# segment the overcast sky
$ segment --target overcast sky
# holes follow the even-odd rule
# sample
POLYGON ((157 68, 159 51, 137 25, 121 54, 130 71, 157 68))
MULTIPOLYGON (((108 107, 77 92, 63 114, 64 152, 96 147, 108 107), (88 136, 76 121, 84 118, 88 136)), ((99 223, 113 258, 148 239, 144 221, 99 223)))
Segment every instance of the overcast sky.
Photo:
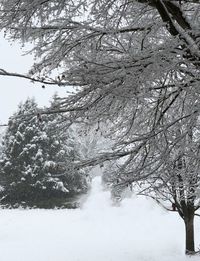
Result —
MULTIPOLYGON (((34 97, 40 106, 48 105, 48 102, 55 92, 63 96, 66 91, 64 87, 50 86, 46 87, 45 89, 41 88, 42 84, 34 84, 27 80, 14 77, 10 77, 0 76, 0 124, 7 123, 8 118, 15 112, 17 107, 20 102, 25 100, 29 97, 34 97)), ((11 44, 7 41, 0 34, 0 68, 4 69, 11 72, 26 73, 29 69, 33 63, 33 58, 31 55, 27 56, 23 56, 23 51, 21 49, 19 44, 11 44)))

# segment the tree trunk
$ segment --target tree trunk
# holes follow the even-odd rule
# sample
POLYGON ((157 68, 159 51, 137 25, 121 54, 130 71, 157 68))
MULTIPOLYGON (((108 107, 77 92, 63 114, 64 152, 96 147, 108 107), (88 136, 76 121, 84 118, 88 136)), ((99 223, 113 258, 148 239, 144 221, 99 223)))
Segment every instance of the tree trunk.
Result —
POLYGON ((186 254, 194 254, 195 250, 194 237, 194 215, 189 216, 191 217, 186 217, 184 222, 185 222, 186 239, 186 254))

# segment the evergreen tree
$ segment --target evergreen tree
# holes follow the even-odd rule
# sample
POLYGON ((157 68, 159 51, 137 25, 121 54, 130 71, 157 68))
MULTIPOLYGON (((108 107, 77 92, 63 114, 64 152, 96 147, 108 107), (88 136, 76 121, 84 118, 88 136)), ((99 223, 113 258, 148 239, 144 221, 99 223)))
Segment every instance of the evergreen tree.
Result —
POLYGON ((4 137, 3 142, 1 165, 1 170, 4 181, 3 201, 13 203, 24 201, 27 202, 33 202, 37 205, 38 202, 45 199, 58 198, 64 198, 68 195, 85 191, 87 189, 87 185, 85 173, 76 169, 74 162, 76 152, 73 149, 73 141, 68 137, 69 133, 62 133, 58 119, 56 115, 46 115, 41 118, 37 105, 34 100, 28 99, 25 103, 20 105, 18 110, 9 121, 7 130, 4 137))

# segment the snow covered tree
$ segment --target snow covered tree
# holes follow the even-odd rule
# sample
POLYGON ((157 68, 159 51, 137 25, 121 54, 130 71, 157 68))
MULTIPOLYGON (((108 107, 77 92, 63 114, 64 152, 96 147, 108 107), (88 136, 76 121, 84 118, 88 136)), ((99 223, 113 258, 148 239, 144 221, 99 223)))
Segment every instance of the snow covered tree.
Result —
POLYGON ((73 149, 73 141, 66 135, 61 135, 59 127, 56 123, 56 117, 53 115, 42 117, 41 119, 37 105, 34 100, 28 99, 25 103, 20 105, 17 113, 9 119, 8 127, 3 140, 3 153, 1 161, 1 170, 4 180, 3 201, 12 202, 35 202, 35 204, 42 199, 50 199, 54 197, 65 197, 70 194, 75 193, 79 193, 87 190, 87 185, 85 173, 76 169, 74 162, 75 157, 75 152, 73 149), (38 116, 33 116, 34 113, 38 116))
MULTIPOLYGON (((200 36, 200 4, 199 0, 186 0, 182 1, 164 0, 116 0, 112 1, 104 0, 87 1, 83 0, 72 1, 40 0, 31 1, 27 0, 1 0, 0 5, 0 25, 10 39, 33 43, 33 51, 38 59, 27 77, 48 81, 54 83, 55 79, 50 79, 50 73, 57 68, 60 74, 56 79, 60 85, 69 85, 78 87, 73 94, 61 99, 58 106, 52 108, 51 112, 61 112, 66 120, 66 126, 72 122, 81 120, 89 124, 98 126, 99 130, 107 128, 103 135, 115 141, 112 151, 102 153, 98 158, 87 161, 83 165, 102 163, 107 160, 120 160, 120 165, 113 170, 115 176, 120 175, 121 181, 130 182, 146 179, 161 171, 166 165, 167 159, 171 157, 170 151, 176 146, 178 140, 182 140, 186 147, 189 146, 181 133, 169 142, 165 140, 166 133, 192 122, 194 114, 198 117, 200 109, 199 86, 200 36), (190 102, 187 109, 174 113, 175 106, 184 108, 184 104, 190 102), (156 142, 163 145, 163 140, 165 146, 158 149, 156 142)), ((9 75, 5 71, 1 70, 0 75, 9 75)))
POLYGON ((166 113, 162 120, 162 124, 166 124, 174 117, 178 115, 190 114, 192 110, 196 112, 188 119, 183 119, 166 129, 164 133, 160 133, 154 140, 154 155, 149 149, 149 155, 162 163, 158 169, 151 175, 148 175, 150 172, 150 168, 147 172, 148 178, 143 181, 145 187, 142 188, 144 194, 151 196, 168 209, 174 211, 176 210, 184 222, 186 235, 186 253, 189 254, 195 253, 194 234, 194 217, 196 212, 200 207, 200 130, 200 120, 198 112, 195 109, 199 100, 199 94, 195 95, 187 92, 187 99, 182 95, 186 95, 184 91, 181 96, 177 99, 170 114, 166 113), (167 207, 170 202, 171 208, 167 207))
POLYGON ((0 130, 0 156, 2 152, 2 137, 1 128, 0 130))
MULTIPOLYGON (((61 178, 67 187, 68 191, 72 194, 75 193, 86 192, 88 188, 88 171, 80 169, 76 164, 82 156, 81 154, 81 150, 83 146, 83 142, 80 141, 79 126, 72 126, 66 130, 65 125, 66 124, 65 119, 59 114, 47 114, 41 116, 41 120, 45 126, 46 133, 49 138, 49 148, 47 148, 50 160, 52 163, 51 168, 54 164, 55 170, 53 167, 54 175, 61 178), (52 148, 51 144, 55 144, 52 148), (52 162, 55 161, 55 163, 52 162)), ((55 95, 52 100, 51 105, 52 107, 56 108, 57 104, 57 95, 55 95)))
POLYGON ((200 199, 199 195, 200 187, 200 172, 199 137, 197 141, 193 142, 189 146, 185 147, 181 150, 174 150, 169 154, 167 159, 163 167, 160 171, 159 175, 153 175, 148 181, 144 181, 144 183, 141 189, 143 191, 142 194, 147 195, 151 197, 168 210, 173 211, 177 211, 180 217, 183 219, 185 227, 185 244, 186 254, 191 254, 195 253, 194 230, 194 219, 196 211, 200 208, 200 199))
MULTIPOLYGON (((0 160, 2 156, 2 140, 3 132, 1 126, 0 129, 0 160)), ((1 171, 1 165, 0 168, 0 177, 2 177, 1 173, 2 169, 1 171)), ((2 179, 0 182, 0 184, 4 181, 2 179)), ((1 186, 2 185, 0 185, 0 186, 1 186)))
MULTIPOLYGON (((173 105, 168 112, 166 112, 159 124, 161 131, 164 126, 168 128, 154 136, 151 143, 147 141, 144 154, 139 153, 134 157, 135 161, 129 162, 129 173, 125 167, 126 162, 119 160, 110 163, 105 170, 104 180, 111 183, 115 193, 128 187, 134 190, 135 193, 150 196, 169 210, 176 210, 184 222, 186 234, 186 254, 195 253, 194 234, 194 219, 196 212, 200 207, 200 157, 199 153, 200 143, 200 119, 198 111, 199 98, 199 93, 194 94, 191 90, 185 88, 173 103, 173 105), (182 120, 170 124, 177 117, 182 120), (190 117, 185 117, 182 115, 190 115, 190 117), (135 187, 134 183, 140 185, 135 187), (138 171, 136 176, 134 171, 138 171)), ((123 160, 129 161, 129 158, 123 160)))
MULTIPOLYGON (((200 2, 194 0, 180 1, 158 0, 138 0, 131 1, 123 0, 109 1, 105 0, 87 1, 80 0, 74 1, 37 0, 33 1, 24 0, 20 1, 16 0, 6 1, 1 0, 0 25, 10 39, 33 43, 33 51, 38 59, 31 70, 29 76, 39 77, 41 81, 51 80, 50 73, 57 68, 60 74, 57 78, 60 85, 66 85, 77 86, 75 93, 61 100, 57 111, 62 112, 71 122, 82 119, 86 122, 108 126, 106 135, 116 139, 117 143, 112 153, 105 153, 98 159, 98 163, 108 159, 126 158, 124 168, 129 174, 129 169, 132 162, 136 162, 135 157, 137 157, 136 169, 132 173, 137 176, 142 163, 145 169, 145 159, 148 158, 146 147, 151 146, 155 136, 183 118, 189 118, 195 111, 191 111, 189 115, 176 116, 166 125, 161 127, 160 123, 165 113, 169 112, 177 98, 184 92, 198 93, 200 51, 199 46, 199 19, 200 2)), ((7 74, 2 69, 1 74, 7 74)), ((139 176, 143 176, 141 170, 139 176)))

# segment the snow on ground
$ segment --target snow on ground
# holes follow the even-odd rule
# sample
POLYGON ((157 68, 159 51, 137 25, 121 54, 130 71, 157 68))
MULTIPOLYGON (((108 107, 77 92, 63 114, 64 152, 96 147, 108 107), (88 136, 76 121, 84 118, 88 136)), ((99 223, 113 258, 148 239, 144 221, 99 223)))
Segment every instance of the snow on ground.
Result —
MULTIPOLYGON (((151 201, 144 198, 138 198, 134 197, 124 200, 120 207, 112 206, 109 192, 102 191, 100 184, 100 177, 95 177, 93 183, 93 188, 88 199, 81 209, 71 210, 0 210, 0 260, 3 261, 187 261, 197 261, 200 257, 184 257, 184 228, 182 220, 178 217, 176 213, 167 213, 151 201)), ((196 220, 197 247, 200 243, 200 238, 199 234, 200 224, 200 218, 196 220)))

